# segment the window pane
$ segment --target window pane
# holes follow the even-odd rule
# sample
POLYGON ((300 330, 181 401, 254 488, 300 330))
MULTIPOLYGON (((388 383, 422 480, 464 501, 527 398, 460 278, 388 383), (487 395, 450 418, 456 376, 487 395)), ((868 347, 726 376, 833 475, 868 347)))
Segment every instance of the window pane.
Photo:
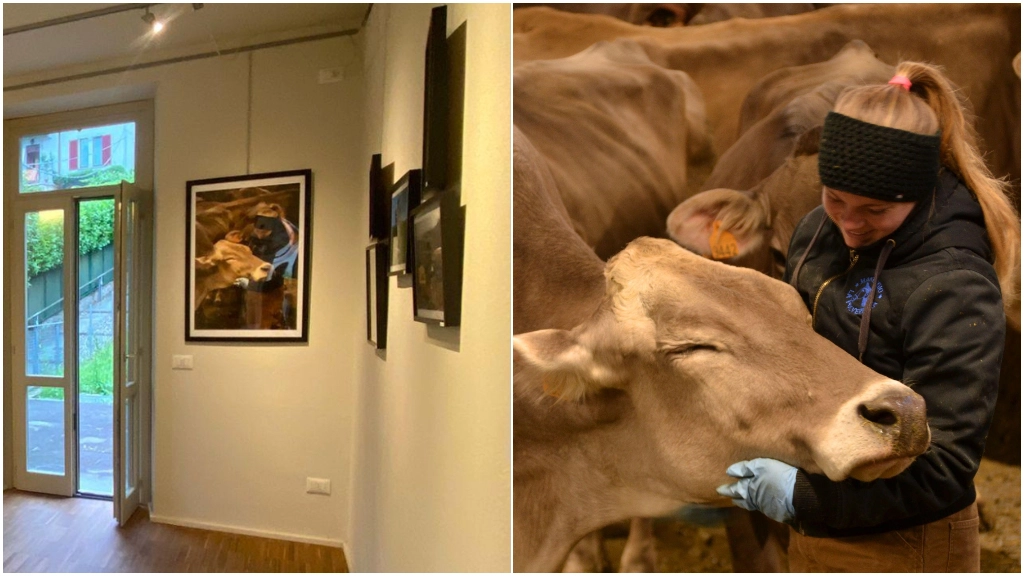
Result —
POLYGON ((63 376, 64 372, 64 213, 62 209, 27 213, 25 217, 25 261, 26 265, 25 374, 32 376, 63 376))
POLYGON ((65 474, 64 460, 64 389, 56 387, 29 386, 27 390, 26 425, 26 437, 27 471, 36 473, 65 474))
POLYGON ((114 361, 113 347, 114 313, 114 290, 113 277, 114 255, 113 235, 115 206, 113 199, 82 200, 79 204, 78 307, 78 346, 79 490, 84 493, 109 496, 113 494, 113 403, 114 361))
POLYGON ((21 162, 19 192, 28 193, 116 184, 123 180, 135 182, 135 122, 123 123, 29 136, 20 139, 21 162))

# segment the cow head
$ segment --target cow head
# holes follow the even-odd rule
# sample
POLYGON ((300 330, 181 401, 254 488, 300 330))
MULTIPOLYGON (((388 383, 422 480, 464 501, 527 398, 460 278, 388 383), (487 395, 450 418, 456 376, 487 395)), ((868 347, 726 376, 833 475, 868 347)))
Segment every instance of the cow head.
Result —
POLYGON ((271 265, 255 256, 247 246, 223 239, 214 244, 213 249, 209 254, 195 258, 195 302, 197 307, 209 291, 232 286, 239 279, 258 281, 266 279, 271 269, 271 265))
POLYGON ((803 133, 797 141, 789 158, 768 177, 747 192, 723 188, 705 191, 695 195, 677 206, 667 218, 667 232, 670 238, 694 253, 730 264, 753 269, 776 278, 783 278, 789 242, 796 225, 802 217, 820 203, 821 187, 817 169, 820 126, 803 133))
POLYGON ((606 300, 590 319, 571 330, 541 330, 514 337, 517 382, 539 382, 532 391, 517 390, 517 395, 535 394, 534 404, 584 414, 574 420, 581 428, 602 435, 601 452, 609 458, 605 468, 621 485, 679 501, 708 502, 719 500, 714 488, 728 480, 724 470, 735 461, 768 456, 836 480, 852 477, 866 481, 898 474, 927 447, 930 439, 923 399, 906 386, 875 373, 811 329, 808 311, 793 288, 754 271, 728 266, 693 255, 668 241, 641 237, 606 264, 606 300))
POLYGON ((265 241, 275 234, 287 233, 287 228, 283 225, 284 212, 280 205, 261 202, 250 210, 249 216, 255 220, 251 231, 251 235, 254 240, 265 241))

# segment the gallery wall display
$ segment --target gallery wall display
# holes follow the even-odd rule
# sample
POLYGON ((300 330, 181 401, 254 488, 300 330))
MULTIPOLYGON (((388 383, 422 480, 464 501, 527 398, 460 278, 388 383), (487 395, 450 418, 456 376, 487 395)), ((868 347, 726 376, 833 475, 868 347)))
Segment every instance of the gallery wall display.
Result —
POLYGON ((412 257, 414 269, 413 288, 414 320, 445 326, 458 326, 460 322, 461 307, 464 220, 457 189, 435 194, 422 202, 420 206, 410 212, 410 224, 413 240, 412 257))
POLYGON ((366 247, 365 263, 366 267, 366 300, 367 340, 379 350, 386 349, 387 331, 388 297, 388 270, 389 250, 388 241, 378 241, 366 247))
POLYGON ((308 332, 311 246, 312 171, 301 170, 188 181, 186 213, 186 341, 308 342, 308 332))
POLYGON ((409 211, 416 208, 420 202, 420 196, 421 170, 410 170, 392 187, 390 208, 391 224, 390 245, 391 249, 390 274, 394 275, 409 274, 413 272, 411 261, 407 258, 412 242, 408 233, 409 211))

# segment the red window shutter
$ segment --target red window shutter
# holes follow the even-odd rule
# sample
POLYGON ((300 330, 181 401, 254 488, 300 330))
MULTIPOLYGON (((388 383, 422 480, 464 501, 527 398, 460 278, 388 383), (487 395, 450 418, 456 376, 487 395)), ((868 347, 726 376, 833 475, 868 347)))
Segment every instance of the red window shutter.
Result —
POLYGON ((79 145, 78 140, 70 140, 69 161, 69 169, 74 170, 78 169, 79 145))
POLYGON ((111 137, 108 133, 107 135, 102 135, 101 150, 102 148, 101 165, 106 166, 110 165, 111 157, 111 137))

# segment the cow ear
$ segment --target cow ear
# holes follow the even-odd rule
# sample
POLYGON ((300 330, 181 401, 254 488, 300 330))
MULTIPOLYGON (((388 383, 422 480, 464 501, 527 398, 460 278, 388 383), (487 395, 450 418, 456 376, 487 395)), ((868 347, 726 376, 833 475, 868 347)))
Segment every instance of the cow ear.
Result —
POLYGON ((751 252, 763 243, 763 233, 767 226, 765 212, 759 201, 751 194, 728 189, 714 189, 697 194, 676 207, 667 219, 668 235, 684 248, 703 256, 717 260, 730 260, 751 252))
POLYGON ((214 268, 215 264, 211 258, 207 256, 199 257, 195 258, 195 263, 196 270, 201 271, 208 271, 214 268))
POLYGON ((526 366, 540 373, 543 390, 545 394, 564 400, 577 401, 592 393, 604 388, 615 387, 621 380, 615 372, 596 359, 591 349, 577 338, 573 332, 563 330, 547 329, 517 335, 513 336, 514 359, 516 366, 526 366))

